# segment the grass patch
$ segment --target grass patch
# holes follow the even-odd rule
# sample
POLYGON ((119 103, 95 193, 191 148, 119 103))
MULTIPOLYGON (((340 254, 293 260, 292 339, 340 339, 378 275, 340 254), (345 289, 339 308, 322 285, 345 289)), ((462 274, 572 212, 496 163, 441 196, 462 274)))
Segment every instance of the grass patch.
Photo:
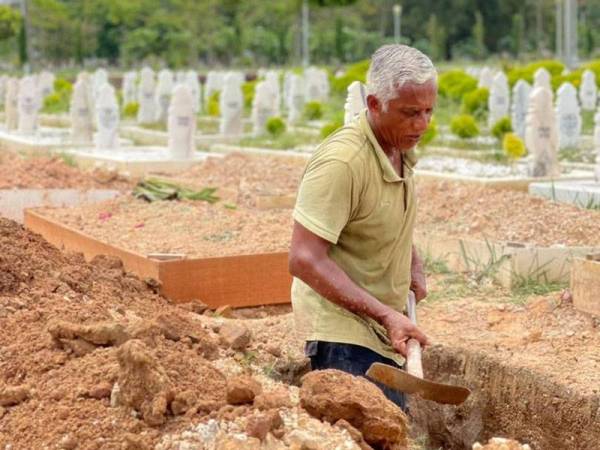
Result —
POLYGON ((64 152, 60 152, 58 156, 67 166, 72 167, 77 167, 77 162, 74 156, 70 154, 64 152))
POLYGON ((297 132, 285 132, 276 137, 265 136, 244 138, 239 141, 240 146, 256 147, 281 150, 290 150, 303 145, 317 145, 320 141, 320 137, 315 135, 297 132))
POLYGON ((512 287, 510 294, 511 301, 518 304, 525 304, 528 298, 532 296, 543 295, 559 292, 568 287, 568 282, 543 282, 530 277, 519 281, 517 284, 512 287))
POLYGON ((446 261, 441 258, 436 258, 426 252, 422 254, 423 262, 424 267, 426 274, 448 274, 451 272, 447 265, 446 261))

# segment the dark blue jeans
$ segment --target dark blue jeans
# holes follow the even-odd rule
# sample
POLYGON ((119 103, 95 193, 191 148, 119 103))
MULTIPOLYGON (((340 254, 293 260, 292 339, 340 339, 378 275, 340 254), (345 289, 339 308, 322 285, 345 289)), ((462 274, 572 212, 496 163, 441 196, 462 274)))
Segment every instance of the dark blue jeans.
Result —
MULTIPOLYGON (((367 348, 352 344, 335 343, 320 341, 310 341, 306 343, 305 351, 306 355, 311 361, 311 367, 313 370, 336 369, 358 376, 364 376, 372 363, 379 362, 396 367, 400 367, 393 360, 386 358, 367 348)), ((383 392, 388 399, 397 405, 405 412, 407 412, 406 397, 404 393, 393 390, 379 383, 375 383, 383 392)))

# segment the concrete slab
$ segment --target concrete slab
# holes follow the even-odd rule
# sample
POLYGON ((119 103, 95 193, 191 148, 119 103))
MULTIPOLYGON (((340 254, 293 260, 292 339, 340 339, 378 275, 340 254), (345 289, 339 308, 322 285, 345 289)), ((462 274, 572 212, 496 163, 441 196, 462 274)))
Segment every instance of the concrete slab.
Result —
POLYGON ((415 178, 424 180, 452 181, 485 186, 500 189, 505 189, 523 191, 527 192, 530 184, 534 183, 543 182, 573 181, 590 180, 594 175, 589 172, 573 172, 568 175, 563 175, 559 178, 543 177, 524 177, 520 178, 514 177, 505 177, 489 178, 459 175, 452 173, 446 173, 415 169, 415 178))
POLYGON ((238 153, 261 156, 277 157, 297 162, 300 164, 305 165, 312 155, 307 152, 302 152, 290 150, 277 150, 253 147, 247 147, 238 145, 216 144, 210 147, 210 153, 221 153, 223 154, 238 153))
POLYGON ((571 288, 574 306, 581 311, 600 317, 600 261, 591 259, 576 258, 573 262, 573 266, 571 272, 571 288))
POLYGON ((20 223, 24 222, 24 211, 26 208, 41 207, 57 207, 76 206, 85 203, 91 203, 104 201, 118 196, 119 192, 115 190, 87 190, 87 191, 75 189, 12 189, 10 190, 0 190, 0 215, 20 223))
POLYGON ((571 204, 583 208, 600 208, 600 182, 592 179, 580 181, 569 181, 538 183, 532 183, 529 187, 529 194, 559 202, 571 204))
POLYGON ((573 259, 600 251, 597 247, 540 247, 489 240, 485 241, 447 236, 441 236, 422 233, 415 233, 415 243, 422 253, 431 258, 444 261, 451 271, 462 272, 466 271, 479 273, 492 278, 505 287, 511 287, 528 280, 535 280, 543 282, 568 282, 573 259))
POLYGON ((131 176, 142 176, 148 173, 161 173, 172 174, 186 170, 192 166, 204 162, 208 157, 219 158, 224 156, 203 152, 197 152, 189 159, 173 159, 167 148, 163 147, 141 147, 123 147, 117 150, 109 152, 99 152, 94 149, 75 149, 68 152, 76 161, 80 167, 101 167, 131 176))
MULTIPOLYGON (((168 132, 159 130, 153 130, 137 126, 125 126, 120 128, 120 135, 132 140, 139 145, 160 146, 168 146, 168 132)), ((218 134, 203 134, 197 133, 195 138, 196 145, 201 149, 207 149, 212 145, 216 143, 230 143, 235 142, 243 138, 250 137, 252 134, 246 133, 236 136, 226 136, 218 134)))

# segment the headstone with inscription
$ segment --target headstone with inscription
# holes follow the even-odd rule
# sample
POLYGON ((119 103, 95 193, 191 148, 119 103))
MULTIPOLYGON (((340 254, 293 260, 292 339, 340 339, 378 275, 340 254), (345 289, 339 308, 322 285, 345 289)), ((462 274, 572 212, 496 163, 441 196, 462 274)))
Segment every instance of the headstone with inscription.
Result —
POLYGON ((534 75, 534 83, 533 87, 535 88, 539 87, 543 87, 551 90, 552 94, 551 79, 551 75, 546 68, 542 67, 537 69, 534 75))
POLYGON ((141 124, 149 124, 154 123, 157 115, 157 107, 155 95, 156 84, 155 83, 155 75, 153 70, 147 67, 142 69, 140 76, 140 82, 138 88, 138 101, 139 105, 137 121, 141 124))
POLYGON ((530 175, 536 177, 553 177, 558 176, 560 172, 558 162, 558 132, 556 118, 553 109, 553 95, 550 89, 543 87, 538 87, 533 89, 529 101, 529 107, 527 115, 527 120, 525 142, 527 148, 532 157, 530 169, 530 175))
POLYGON ((6 127, 7 131, 15 131, 18 127, 18 119, 19 115, 18 108, 19 79, 11 77, 7 80, 6 84, 5 107, 5 113, 6 127))
POLYGON ((101 151, 106 150, 114 150, 119 148, 119 132, 120 113, 115 91, 110 84, 106 83, 98 89, 98 95, 96 100, 97 132, 95 137, 96 149, 101 151))
POLYGON ((510 103, 509 87, 506 75, 502 72, 498 72, 495 76, 490 87, 490 92, 488 100, 488 107, 489 111, 488 118, 488 125, 491 127, 502 118, 509 115, 510 103))
POLYGON ((577 91, 571 83, 563 83, 557 91, 556 108, 556 113, 559 132, 559 148, 573 148, 579 146, 582 124, 580 108, 577 98, 577 91))
POLYGON ((353 121, 356 117, 366 106, 366 87, 359 81, 354 81, 349 86, 347 90, 347 96, 344 108, 345 115, 344 116, 344 124, 348 124, 353 121))
POLYGON ((582 79, 581 84, 579 90, 579 97, 581 102, 581 106, 583 110, 590 111, 595 111, 597 102, 597 92, 598 92, 595 73, 590 70, 585 70, 582 75, 582 79))
POLYGON ((32 76, 26 76, 19 81, 18 102, 18 132, 24 135, 34 135, 38 128, 38 113, 41 106, 40 93, 37 87, 36 79, 32 76))
POLYGON ((221 117, 220 122, 220 133, 227 136, 234 135, 238 135, 242 134, 243 130, 242 114, 244 105, 243 94, 241 89, 241 85, 238 78, 235 73, 231 73, 226 76, 223 89, 220 95, 220 100, 219 104, 221 117))
POLYGON ((137 87, 136 85, 138 76, 136 71, 130 71, 125 74, 123 80, 123 86, 122 90, 123 100, 123 104, 126 105, 137 102, 137 87))
POLYGON ((531 93, 532 86, 524 80, 519 79, 513 88, 513 91, 511 107, 511 119, 514 132, 523 140, 525 136, 526 124, 526 119, 529 101, 529 97, 531 93))
POLYGON ((288 95, 286 101, 288 109, 288 122, 291 124, 296 124, 301 120, 305 102, 305 92, 303 78, 298 75, 293 74, 290 79, 290 83, 288 95))
POLYGON ((167 118, 169 106, 174 85, 173 74, 169 69, 162 69, 158 75, 158 82, 156 90, 156 103, 158 107, 157 111, 156 122, 164 123, 167 118))
POLYGON ((195 149, 196 113, 194 102, 190 89, 187 84, 178 84, 173 91, 168 113, 168 144, 170 153, 173 159, 188 159, 192 157, 195 149))
POLYGON ((260 82, 256 85, 252 108, 251 119, 252 117, 253 131, 253 135, 258 136, 264 134, 266 130, 265 126, 268 119, 276 115, 274 107, 272 85, 266 80, 260 82))
POLYGON ((91 145, 93 142, 94 122, 93 115, 93 105, 90 101, 89 88, 89 77, 81 77, 75 83, 70 103, 71 137, 72 142, 84 145, 91 145))

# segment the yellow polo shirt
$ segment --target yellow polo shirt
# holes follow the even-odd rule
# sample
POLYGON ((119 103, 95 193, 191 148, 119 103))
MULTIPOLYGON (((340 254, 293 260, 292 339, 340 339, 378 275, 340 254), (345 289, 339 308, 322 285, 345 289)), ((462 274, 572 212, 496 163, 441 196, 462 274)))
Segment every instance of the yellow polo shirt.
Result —
MULTIPOLYGON (((365 109, 355 121, 327 138, 317 149, 308 164, 301 183, 293 215, 294 219, 309 230, 332 244, 329 255, 353 281, 380 301, 399 311, 404 309, 411 280, 410 272, 416 204, 414 190, 413 167, 415 163, 414 152, 406 153, 404 160, 404 178, 398 175, 377 141, 369 125, 365 109)), ((296 329, 302 339, 354 344, 366 347, 401 364, 404 359, 391 348, 385 329, 372 319, 354 314, 321 296, 301 280, 294 278, 292 286, 292 303, 296 329)))

